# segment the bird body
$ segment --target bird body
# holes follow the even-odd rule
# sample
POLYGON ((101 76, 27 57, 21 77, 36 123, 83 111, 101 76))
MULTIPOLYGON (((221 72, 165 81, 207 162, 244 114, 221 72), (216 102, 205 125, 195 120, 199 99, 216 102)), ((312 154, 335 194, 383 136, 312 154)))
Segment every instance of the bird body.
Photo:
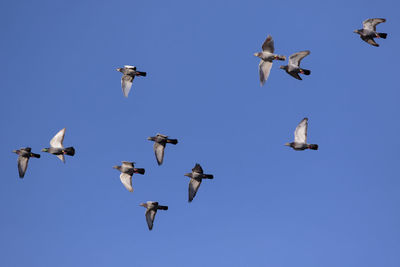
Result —
POLYGON ((162 206, 161 204, 160 206, 158 202, 148 201, 145 203, 141 203, 140 206, 142 206, 146 208, 146 210, 145 215, 149 230, 152 230, 155 217, 157 210, 168 210, 168 206, 162 206))
POLYGON ((29 158, 32 157, 36 158, 40 158, 40 154, 36 154, 31 152, 31 148, 29 147, 25 147, 27 148, 21 148, 18 150, 16 150, 12 151, 18 155, 18 165, 19 177, 22 178, 23 178, 26 172, 28 166, 29 158))
POLYGON ((58 132, 51 140, 50 142, 50 146, 51 147, 42 149, 42 152, 48 152, 48 153, 56 155, 59 159, 65 163, 65 160, 64 155, 74 156, 75 152, 75 151, 74 147, 70 147, 64 148, 63 144, 66 128, 64 128, 58 132))
POLYGON ((168 136, 158 133, 157 134, 157 135, 153 137, 148 137, 147 139, 154 142, 153 148, 155 153, 156 158, 158 165, 161 165, 163 163, 164 153, 165 147, 167 143, 174 144, 175 146, 178 142, 178 140, 176 139, 172 139, 168 138, 168 136))
POLYGON ((143 175, 145 173, 145 169, 139 168, 135 168, 134 165, 136 163, 132 162, 122 161, 122 165, 120 166, 113 166, 113 168, 118 170, 121 172, 120 177, 121 182, 129 192, 133 192, 132 181, 132 177, 134 173, 138 173, 143 175))
POLYGON ((291 147, 295 150, 299 151, 303 150, 308 149, 318 150, 318 145, 314 144, 308 144, 307 141, 308 118, 304 118, 298 125, 295 130, 294 137, 294 142, 284 144, 291 147))
POLYGON ((300 63, 303 58, 310 54, 310 51, 306 50, 307 51, 303 51, 292 54, 289 58, 289 60, 288 65, 284 66, 280 66, 280 68, 285 70, 288 74, 295 78, 299 80, 303 80, 302 79, 299 74, 300 73, 306 75, 310 75, 311 71, 309 70, 300 68, 300 63))
POLYGON ((183 176, 186 176, 190 178, 189 187, 189 191, 188 189, 189 196, 188 201, 191 202, 194 198, 195 197, 203 179, 212 179, 214 178, 212 174, 204 174, 203 170, 200 164, 196 163, 195 167, 193 168, 191 173, 187 173, 183 176))
POLYGON ((135 77, 136 76, 142 76, 144 77, 148 74, 145 72, 137 71, 135 66, 126 65, 122 68, 117 68, 117 72, 118 71, 124 74, 123 75, 121 79, 121 85, 123 93, 125 97, 128 97, 129 93, 131 89, 133 80, 135 77))
POLYGON ((380 33, 376 31, 376 25, 380 24, 381 23, 386 22, 386 19, 382 18, 375 18, 371 19, 368 19, 364 21, 363 22, 363 29, 358 29, 353 32, 359 34, 361 39, 366 42, 372 45, 372 46, 379 47, 379 46, 380 45, 375 42, 374 38, 381 38, 386 39, 387 35, 387 33, 380 33))

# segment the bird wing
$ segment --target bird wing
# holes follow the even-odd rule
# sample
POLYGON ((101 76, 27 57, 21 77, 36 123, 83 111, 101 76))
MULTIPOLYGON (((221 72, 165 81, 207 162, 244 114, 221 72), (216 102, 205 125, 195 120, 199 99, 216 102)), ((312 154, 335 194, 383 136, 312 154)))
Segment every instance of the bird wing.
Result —
POLYGON ((128 95, 131 89, 134 76, 127 75, 123 75, 121 79, 121 85, 123 93, 125 97, 128 97, 128 95))
POLYGON ((135 163, 133 162, 122 161, 122 166, 126 167, 130 168, 129 167, 133 168, 135 166, 133 164, 135 163))
POLYGON ((194 198, 202 181, 201 179, 191 179, 189 185, 189 202, 191 202, 194 198))
POLYGON ((299 80, 303 80, 302 79, 298 73, 296 72, 288 72, 291 76, 299 80))
POLYGON ((306 143, 307 141, 307 132, 308 122, 308 118, 304 118, 298 125, 295 130, 294 137, 294 142, 297 143, 306 143))
POLYGON ((289 58, 289 64, 293 64, 294 65, 299 66, 302 59, 311 53, 309 52, 311 51, 305 50, 307 51, 303 51, 292 54, 289 58))
POLYGON ((55 155, 64 163, 65 163, 65 159, 64 154, 59 154, 61 155, 55 155))
POLYGON ((26 157, 20 156, 18 158, 18 165, 19 177, 22 178, 23 178, 27 169, 29 158, 30 157, 26 157))
POLYGON ((371 39, 366 40, 366 42, 374 46, 379 47, 379 44, 374 41, 375 40, 371 38, 371 39))
POLYGON ((155 220, 156 210, 154 209, 148 209, 145 214, 147 223, 148 225, 149 230, 152 230, 153 226, 154 218, 155 220))
POLYGON ((133 192, 132 181, 132 176, 128 174, 124 173, 121 173, 120 175, 120 179, 122 183, 129 192, 133 192))
POLYGON ((386 22, 386 19, 380 18, 375 18, 371 19, 368 19, 364 21, 363 22, 363 28, 366 29, 374 31, 376 31, 376 25, 380 24, 381 23, 386 22))
POLYGON ((272 38, 272 36, 268 35, 268 36, 264 42, 262 46, 262 50, 267 52, 274 53, 274 42, 272 38))
POLYGON ((164 155, 165 145, 163 145, 159 143, 155 142, 154 145, 154 150, 156 158, 158 165, 161 165, 163 163, 163 159, 164 155))
POLYGON ((192 172, 196 172, 202 174, 203 174, 203 170, 200 164, 196 163, 195 167, 192 169, 192 172))
POLYGON ((268 78, 270 73, 270 71, 272 67, 272 62, 267 61, 261 60, 259 64, 259 73, 261 86, 263 86, 268 78))
POLYGON ((63 141, 66 129, 67 128, 64 128, 58 132, 51 140, 50 143, 51 147, 58 148, 64 148, 63 145, 63 141))

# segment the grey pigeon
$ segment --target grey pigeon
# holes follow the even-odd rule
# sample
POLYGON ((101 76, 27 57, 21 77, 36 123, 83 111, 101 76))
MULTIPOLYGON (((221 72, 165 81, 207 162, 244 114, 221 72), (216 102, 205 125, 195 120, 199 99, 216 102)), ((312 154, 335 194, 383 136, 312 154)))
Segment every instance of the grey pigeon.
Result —
POLYGON ((51 139, 50 144, 50 148, 45 148, 40 151, 45 152, 47 152, 57 156, 59 159, 65 163, 65 160, 64 155, 74 156, 75 152, 75 151, 74 147, 70 147, 64 148, 63 144, 66 128, 64 128, 61 130, 51 139))
POLYGON ((28 163, 30 157, 40 158, 40 155, 31 152, 31 148, 29 147, 25 147, 27 148, 21 148, 18 150, 13 150, 13 153, 16 153, 18 156, 18 165, 19 177, 22 178, 23 178, 27 169, 28 163))
POLYGON ((145 216, 149 230, 152 230, 155 217, 157 210, 168 210, 168 206, 163 206, 158 204, 158 202, 148 201, 145 203, 141 203, 140 206, 142 206, 146 208, 145 216))
POLYGON ((134 166, 135 162, 132 162, 122 161, 122 166, 113 166, 113 168, 118 170, 121 172, 120 177, 120 179, 122 183, 129 192, 133 192, 132 181, 132 175, 135 173, 142 174, 142 176, 145 172, 145 169, 141 168, 135 168, 134 166))
POLYGON ((188 191, 189 195, 188 202, 190 202, 194 199, 202 181, 202 179, 212 179, 214 178, 212 174, 204 174, 203 171, 202 166, 201 168, 200 164, 196 163, 194 168, 193 168, 191 173, 187 173, 183 175, 186 176, 190 178, 189 189, 188 191))
POLYGON ((358 29, 353 32, 359 34, 361 39, 366 42, 376 47, 379 47, 379 43, 378 45, 374 40, 374 38, 381 38, 386 39, 387 35, 387 33, 382 33, 376 32, 376 26, 380 23, 386 22, 386 19, 382 18, 374 18, 372 19, 368 19, 364 21, 363 22, 363 29, 358 29))
POLYGON ((292 54, 289 58, 289 60, 288 65, 284 66, 280 66, 281 69, 283 69, 289 74, 293 77, 299 80, 303 80, 302 79, 299 75, 299 73, 306 75, 310 75, 311 71, 309 70, 300 68, 300 63, 303 58, 310 54, 310 51, 306 50, 307 51, 303 51, 292 54))
POLYGON ((298 151, 308 149, 318 150, 318 145, 316 144, 307 144, 307 134, 308 122, 308 118, 304 118, 298 125, 295 130, 294 135, 294 142, 284 144, 287 146, 289 146, 298 151))
POLYGON ((144 77, 148 74, 145 72, 137 71, 135 66, 125 65, 124 68, 117 68, 117 72, 118 71, 124 74, 123 75, 121 79, 121 84, 123 93, 125 97, 128 97, 128 95, 131 89, 133 80, 135 77, 136 76, 142 76, 144 77))
POLYGON ((274 60, 280 60, 285 61, 287 57, 280 55, 274 54, 274 42, 272 38, 272 36, 268 35, 262 46, 262 52, 254 53, 254 56, 258 57, 261 59, 259 65, 259 73, 261 86, 263 86, 268 78, 269 76, 273 61, 274 60))
POLYGON ((166 144, 168 143, 176 145, 178 142, 178 140, 176 139, 169 139, 168 136, 158 133, 157 134, 157 135, 153 137, 148 137, 147 139, 151 141, 154 141, 154 146, 153 146, 156 158, 158 165, 161 165, 163 162, 164 152, 166 144))

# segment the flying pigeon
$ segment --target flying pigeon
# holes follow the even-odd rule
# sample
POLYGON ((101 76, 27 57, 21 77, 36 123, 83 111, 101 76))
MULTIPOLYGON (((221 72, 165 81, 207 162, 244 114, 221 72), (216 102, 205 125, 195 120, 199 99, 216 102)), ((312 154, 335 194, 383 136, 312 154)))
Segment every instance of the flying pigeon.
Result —
POLYGON ((268 78, 269 76, 273 61, 274 60, 280 60, 285 61, 287 57, 280 55, 274 54, 274 42, 272 38, 272 36, 268 35, 262 46, 262 52, 254 53, 254 56, 258 57, 261 59, 259 65, 259 73, 261 86, 263 86, 268 78))
POLYGON ((75 151, 74 147, 70 147, 64 148, 63 143, 66 128, 64 128, 61 130, 51 139, 50 144, 50 148, 45 148, 40 151, 45 152, 47 152, 57 156, 59 159, 65 163, 65 160, 64 155, 74 156, 75 152, 75 151))
POLYGON ((295 150, 302 150, 309 149, 318 150, 318 145, 316 144, 307 144, 307 136, 308 118, 304 118, 298 125, 295 130, 294 135, 294 142, 284 144, 291 147, 295 150))
POLYGON ((363 22, 363 29, 356 30, 353 32, 359 34, 361 39, 366 42, 374 46, 379 47, 379 43, 378 45, 374 40, 374 38, 381 38, 386 39, 387 35, 387 33, 380 33, 376 32, 376 26, 380 23, 386 22, 386 19, 382 18, 375 18, 371 19, 368 19, 364 21, 363 22))
POLYGON ((148 137, 147 140, 154 141, 154 146, 153 146, 156 158, 158 165, 160 165, 163 163, 164 151, 167 142, 175 145, 179 142, 178 141, 177 139, 169 139, 168 136, 158 133, 157 134, 157 135, 153 137, 148 137))
POLYGON ((303 58, 310 54, 310 51, 306 50, 307 51, 303 51, 292 54, 289 58, 289 62, 288 65, 284 66, 280 66, 280 69, 283 69, 289 74, 293 77, 299 80, 303 80, 302 79, 299 75, 299 73, 306 75, 310 75, 311 71, 309 70, 300 68, 300 63, 303 58))
POLYGON ((168 210, 168 206, 162 206, 157 203, 159 202, 148 201, 145 203, 141 203, 140 206, 142 206, 146 208, 146 212, 145 213, 146 219, 148 226, 149 230, 152 230, 153 226, 153 224, 157 210, 168 210))
POLYGON ((136 76, 142 76, 144 77, 148 74, 145 72, 137 71, 135 66, 125 65, 124 68, 117 68, 116 70, 122 73, 123 73, 123 75, 121 79, 121 84, 123 93, 125 97, 128 97, 128 95, 131 89, 133 80, 135 77, 136 76))
POLYGON ((202 166, 201 168, 200 164, 196 163, 195 167, 193 168, 191 173, 187 173, 183 175, 191 178, 190 180, 188 194, 189 192, 189 197, 188 202, 192 202, 199 188, 202 181, 202 179, 212 179, 214 178, 212 174, 204 174, 203 171, 202 166))
POLYGON ((40 155, 31 152, 31 148, 29 147, 25 147, 27 148, 22 148, 18 150, 13 150, 13 153, 16 153, 18 156, 18 165, 19 177, 22 178, 23 178, 27 169, 28 163, 30 157, 40 158, 40 155))
POLYGON ((122 161, 122 166, 113 166, 113 168, 118 170, 121 172, 120 177, 120 179, 122 183, 128 191, 133 192, 132 181, 132 176, 134 173, 138 173, 143 175, 145 173, 145 169, 141 168, 135 168, 134 166, 135 162, 132 162, 122 161))

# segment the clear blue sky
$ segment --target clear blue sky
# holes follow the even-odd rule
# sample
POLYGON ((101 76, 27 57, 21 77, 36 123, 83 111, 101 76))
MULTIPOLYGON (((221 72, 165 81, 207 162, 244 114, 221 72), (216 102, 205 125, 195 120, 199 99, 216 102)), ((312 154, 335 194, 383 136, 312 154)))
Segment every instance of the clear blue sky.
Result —
POLYGON ((399 57, 399 1, 228 1, 198 1, 4 1, 0 3, 1 58, 0 139, 2 175, 0 181, 0 266, 193 266, 352 267, 400 267, 400 201, 399 156, 400 140, 398 67, 399 57), (279 69, 280 62, 275 62, 265 87, 259 87, 257 53, 268 33, 273 36, 277 53, 286 55, 307 49, 312 52, 301 64, 313 72, 300 82, 279 69), (54 156, 43 153, 41 159, 31 159, 25 178, 19 180, 14 149, 29 145, 37 153, 48 144, 53 135, 63 127, 67 128, 64 145, 76 147, 76 157, 67 157, 65 165, 54 156), (377 28, 388 33, 388 40, 378 40, 382 47, 376 48, 363 42, 353 31, 360 28, 363 19, 383 16, 388 21, 377 28), (283 144, 292 140, 294 128, 303 117, 309 117, 309 142, 320 144, 320 150, 296 152, 283 144), (129 193, 119 181, 119 173, 111 167, 122 160, 133 161, 147 170, 144 176, 134 176, 134 193, 129 193), (182 175, 190 171, 197 161, 216 179, 204 181, 193 203, 187 203, 188 178, 182 175), (126 64, 134 65, 149 75, 135 79, 129 99, 123 98, 117 68, 126 64), (157 166, 151 143, 145 139, 158 132, 180 139, 177 146, 167 146, 163 166, 157 166), (153 231, 148 231, 141 202, 153 200, 169 206, 170 210, 158 212, 153 231))

